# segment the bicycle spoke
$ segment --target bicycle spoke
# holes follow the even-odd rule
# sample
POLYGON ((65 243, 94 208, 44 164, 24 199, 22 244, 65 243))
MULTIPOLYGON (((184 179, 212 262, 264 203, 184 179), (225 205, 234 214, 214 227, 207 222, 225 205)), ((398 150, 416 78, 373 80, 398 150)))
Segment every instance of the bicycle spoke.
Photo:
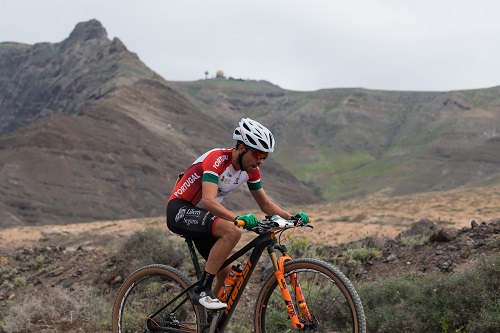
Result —
POLYGON ((190 294, 186 294, 174 299, 183 292, 187 284, 179 282, 183 280, 171 272, 162 268, 155 267, 151 267, 136 272, 128 280, 135 281, 124 287, 124 291, 118 295, 113 316, 113 321, 116 322, 116 332, 124 333, 147 332, 161 331, 161 328, 169 328, 176 329, 187 332, 201 332, 198 307, 193 305, 190 298, 190 294), (165 304, 169 304, 162 311, 158 312, 165 304))
MULTIPOLYGON (((364 316, 361 304, 357 295, 354 302, 349 292, 355 292, 351 285, 346 289, 344 282, 340 281, 333 271, 332 267, 325 268, 317 265, 317 261, 303 259, 289 265, 289 270, 285 269, 285 277, 288 289, 291 295, 298 316, 305 325, 304 331, 309 332, 339 333, 348 332, 364 332, 364 316), (296 274, 298 280, 308 308, 312 318, 308 322, 302 315, 295 293, 289 278, 291 274, 296 274)), ((294 331, 292 327, 281 292, 275 280, 271 278, 261 292, 265 294, 259 296, 259 303, 256 308, 257 332, 277 333, 294 331)))

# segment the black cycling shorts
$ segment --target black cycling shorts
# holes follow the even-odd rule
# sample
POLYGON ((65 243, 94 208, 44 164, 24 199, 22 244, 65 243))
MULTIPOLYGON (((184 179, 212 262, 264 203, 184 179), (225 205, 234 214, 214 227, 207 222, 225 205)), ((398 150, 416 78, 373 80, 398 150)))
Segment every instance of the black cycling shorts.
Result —
POLYGON ((192 238, 195 245, 198 251, 203 258, 207 260, 211 249, 217 240, 218 238, 212 233, 216 223, 219 218, 210 213, 205 209, 197 207, 190 203, 184 200, 175 198, 168 202, 166 213, 167 225, 172 232, 188 237, 192 238))

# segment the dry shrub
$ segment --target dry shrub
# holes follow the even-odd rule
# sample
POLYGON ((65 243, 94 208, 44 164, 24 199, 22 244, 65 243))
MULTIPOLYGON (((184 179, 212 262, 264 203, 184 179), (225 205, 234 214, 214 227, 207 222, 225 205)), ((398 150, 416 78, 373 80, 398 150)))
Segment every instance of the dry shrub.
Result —
POLYGON ((123 240, 119 247, 119 256, 117 262, 117 271, 126 276, 135 270, 143 266, 151 264, 163 264, 178 268, 186 262, 190 262, 187 246, 181 237, 170 234, 163 229, 157 229, 152 228, 135 232, 123 240))
POLYGON ((50 330, 67 332, 81 328, 85 331, 89 331, 96 332, 109 330, 111 312, 109 301, 95 290, 89 287, 82 287, 72 291, 59 287, 55 287, 43 291, 26 295, 18 304, 14 305, 9 309, 9 313, 5 319, 4 330, 11 333, 24 332, 37 332, 43 330, 50 330))

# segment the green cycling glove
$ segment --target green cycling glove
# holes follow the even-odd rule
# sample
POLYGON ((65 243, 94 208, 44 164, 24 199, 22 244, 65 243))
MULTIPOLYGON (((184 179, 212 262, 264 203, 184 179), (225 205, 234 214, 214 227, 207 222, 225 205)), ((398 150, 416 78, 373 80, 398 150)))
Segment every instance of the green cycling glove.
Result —
POLYGON ((245 224, 244 229, 251 229, 257 226, 258 225, 258 221, 256 217, 252 214, 246 214, 248 215, 238 216, 237 215, 236 220, 241 220, 245 221, 245 224))
POLYGON ((305 225, 306 224, 309 222, 309 218, 307 214, 303 212, 300 212, 295 215, 294 216, 294 217, 302 219, 302 221, 305 225))

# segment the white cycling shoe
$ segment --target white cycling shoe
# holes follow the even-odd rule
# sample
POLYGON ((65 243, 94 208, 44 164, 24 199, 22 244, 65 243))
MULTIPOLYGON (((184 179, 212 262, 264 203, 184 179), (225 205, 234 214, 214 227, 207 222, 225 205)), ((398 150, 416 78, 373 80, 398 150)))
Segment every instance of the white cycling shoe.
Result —
POLYGON ((193 301, 194 302, 203 306, 207 309, 210 310, 221 310, 227 308, 227 304, 222 302, 216 297, 213 294, 210 290, 205 290, 199 293, 193 293, 192 299, 193 301))

